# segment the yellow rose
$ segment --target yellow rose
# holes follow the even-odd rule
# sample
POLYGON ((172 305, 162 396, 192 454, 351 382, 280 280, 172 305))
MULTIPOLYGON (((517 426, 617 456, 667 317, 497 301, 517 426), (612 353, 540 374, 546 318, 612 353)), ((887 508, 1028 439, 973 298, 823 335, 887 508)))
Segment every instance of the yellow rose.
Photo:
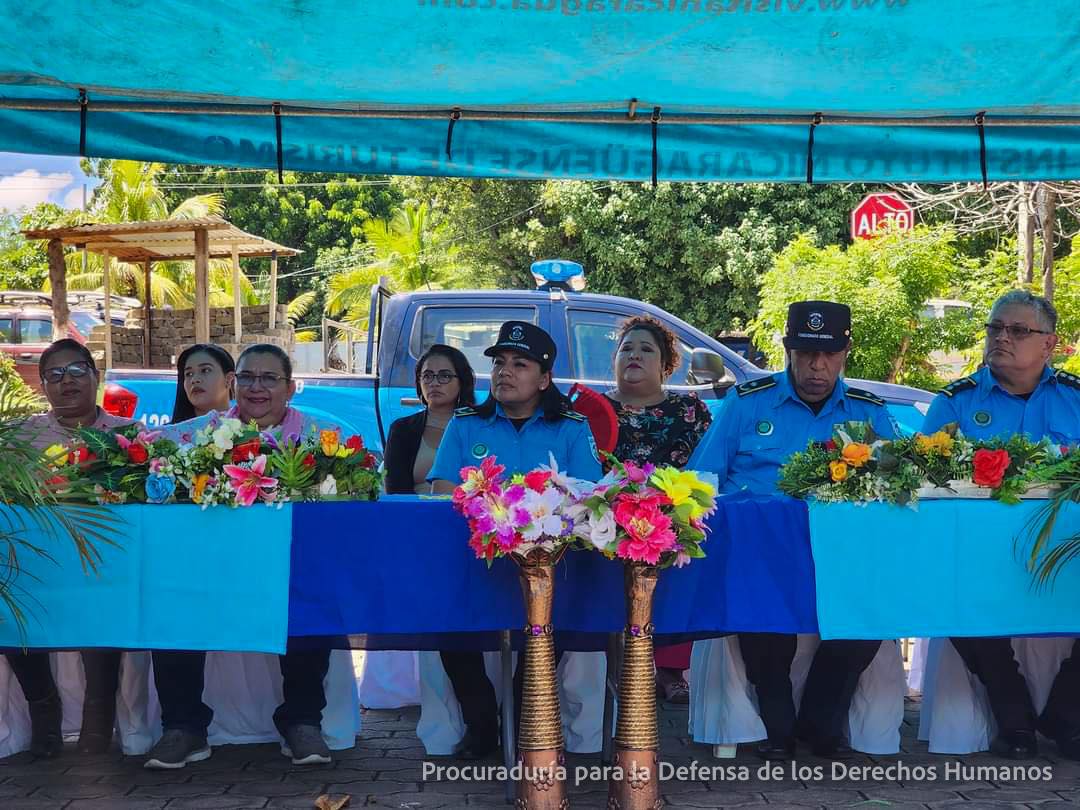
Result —
POLYGON ((868 445, 856 442, 852 442, 844 447, 841 454, 842 460, 852 467, 862 467, 871 457, 871 449, 868 445))
POLYGON ((842 461, 834 461, 829 464, 831 478, 833 482, 843 482, 848 476, 848 465, 842 461))
POLYGON ((678 506, 690 499, 693 487, 691 480, 697 478, 691 473, 685 473, 674 468, 669 467, 656 470, 649 480, 668 497, 674 506, 678 506))
POLYGON ((324 454, 329 457, 333 457, 336 453, 338 449, 340 441, 339 435, 337 430, 320 430, 320 442, 324 454))
POLYGON ((192 482, 191 493, 192 502, 200 503, 205 489, 211 477, 207 474, 197 474, 192 482))
POLYGON ((45 461, 53 467, 62 467, 67 465, 68 461, 68 448, 61 444, 54 444, 46 448, 43 453, 45 461))
POLYGON ((339 445, 334 455, 338 458, 347 458, 354 454, 355 450, 347 447, 343 445, 339 445))

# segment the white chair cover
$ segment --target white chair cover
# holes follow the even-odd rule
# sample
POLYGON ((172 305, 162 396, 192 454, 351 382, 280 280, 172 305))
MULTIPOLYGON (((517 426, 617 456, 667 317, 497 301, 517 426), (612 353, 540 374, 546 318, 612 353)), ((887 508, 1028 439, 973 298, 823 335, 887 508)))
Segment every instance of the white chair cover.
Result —
MULTIPOLYGON (((747 679, 737 639, 734 635, 695 643, 691 659, 690 688, 689 732, 695 742, 717 745, 727 745, 757 741, 766 738, 766 730, 759 716, 755 691, 747 679)), ((849 713, 849 740, 851 747, 863 753, 885 755, 898 753, 906 687, 901 653, 895 641, 882 644, 875 658, 861 677, 849 713)), ((814 653, 820 641, 817 635, 800 635, 791 673, 794 701, 798 707, 814 653)))
MULTIPOLYGON (((927 656, 918 738, 928 742, 930 752, 961 755, 988 750, 997 730, 984 686, 968 669, 948 639, 936 638, 930 640, 927 656)), ((1075 639, 1070 637, 1014 638, 1012 642, 1014 653, 1029 687, 1035 711, 1039 714, 1045 706, 1050 689, 1063 661, 1069 656, 1075 639)))
MULTIPOLYGON (((574 753, 598 753, 601 749, 601 734, 606 666, 605 654, 601 652, 567 652, 563 656, 558 669, 560 703, 567 751, 574 753)), ((421 652, 420 659, 421 716, 417 726, 417 734, 429 755, 449 755, 465 733, 460 708, 437 652, 421 652)), ((488 652, 484 654, 486 672, 495 689, 497 699, 501 706, 502 694, 498 652, 488 652)))
POLYGON ((929 639, 925 638, 916 638, 912 647, 911 659, 908 670, 907 683, 909 693, 921 693, 923 688, 929 639))
POLYGON ((420 704, 419 655, 416 651, 357 651, 352 654, 358 684, 359 702, 362 707, 369 709, 393 709, 420 704))
MULTIPOLYGON (((250 653, 208 653, 203 701, 215 711, 208 738, 211 744, 274 742, 281 740, 272 722, 272 713, 281 700, 281 678, 276 655, 250 653)), ((151 656, 147 651, 124 654, 117 702, 117 721, 123 753, 136 756, 147 752, 161 735, 160 710, 151 672, 151 656)), ((349 651, 333 651, 325 683, 327 706, 323 713, 323 733, 331 750, 352 748, 361 725, 355 678, 349 651)), ((0 758, 28 749, 30 741, 30 721, 26 701, 5 659, 0 656, 0 758)), ((77 739, 81 723, 84 682, 81 658, 77 652, 52 653, 52 670, 64 705, 63 731, 67 739, 77 739)))

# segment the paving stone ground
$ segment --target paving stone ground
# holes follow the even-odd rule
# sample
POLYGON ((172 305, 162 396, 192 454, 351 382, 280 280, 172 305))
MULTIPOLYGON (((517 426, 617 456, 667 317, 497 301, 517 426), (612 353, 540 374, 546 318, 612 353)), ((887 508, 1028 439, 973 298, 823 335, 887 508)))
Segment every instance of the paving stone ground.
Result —
MULTIPOLYGON (((337 753, 333 765, 302 768, 292 766, 274 745, 224 746, 216 748, 211 759, 173 772, 145 772, 141 757, 124 757, 118 751, 100 756, 79 755, 72 749, 54 761, 43 761, 21 754, 0 760, 0 808, 6 810, 148 810, 277 808, 281 810, 310 810, 319 794, 350 794, 350 807, 414 808, 506 807, 503 784, 493 781, 454 781, 424 776, 424 768, 466 765, 448 758, 427 758, 415 734, 417 708, 397 711, 366 711, 362 733, 354 750, 337 753)), ((662 785, 669 808, 767 808, 774 810, 821 808, 1001 810, 1008 808, 1050 809, 1080 805, 1080 764, 1059 758, 1053 744, 1045 740, 1040 758, 1020 764, 985 753, 961 758, 932 755, 916 739, 918 700, 909 700, 900 756, 860 756, 837 767, 800 750, 795 764, 780 765, 779 778, 761 779, 762 763, 753 756, 752 746, 743 746, 735 759, 715 760, 709 747, 688 741, 686 709, 663 707, 661 754, 671 769, 683 767, 682 778, 668 778, 662 785), (722 768, 703 777, 700 769, 722 768)), ((589 779, 591 769, 600 767, 599 756, 568 756, 571 808, 604 808, 607 788, 603 779, 589 779), (583 777, 579 785, 572 784, 576 773, 583 777)))

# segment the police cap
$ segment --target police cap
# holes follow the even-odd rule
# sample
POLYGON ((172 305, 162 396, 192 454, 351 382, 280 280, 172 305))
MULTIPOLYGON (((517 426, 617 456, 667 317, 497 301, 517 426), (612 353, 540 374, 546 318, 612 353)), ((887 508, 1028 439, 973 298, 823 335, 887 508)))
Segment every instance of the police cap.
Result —
POLYGON ((500 351, 511 350, 529 357, 538 362, 544 371, 548 371, 552 368, 556 354, 556 346, 550 335, 543 329, 530 323, 521 321, 507 321, 501 326, 497 342, 483 352, 486 356, 493 357, 500 351))
POLYGON ((789 305, 783 346, 787 349, 834 352, 847 348, 851 338, 851 312, 848 306, 830 301, 800 301, 789 305))

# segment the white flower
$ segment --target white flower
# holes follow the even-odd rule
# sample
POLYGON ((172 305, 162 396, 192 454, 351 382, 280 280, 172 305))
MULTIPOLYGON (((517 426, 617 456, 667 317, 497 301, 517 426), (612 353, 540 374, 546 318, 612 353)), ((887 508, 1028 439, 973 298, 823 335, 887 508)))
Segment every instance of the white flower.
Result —
POLYGON ((561 535, 563 530, 563 520, 559 512, 563 502, 563 494, 554 488, 545 488, 542 492, 538 493, 532 490, 527 490, 520 506, 527 511, 531 518, 530 524, 522 531, 522 536, 526 542, 535 542, 542 536, 557 537, 561 535))
POLYGON ((319 494, 325 496, 337 495, 337 488, 336 481, 332 475, 327 475, 325 479, 319 484, 319 494))
POLYGON ((604 549, 616 539, 617 526, 613 511, 608 509, 600 517, 594 517, 590 523, 589 541, 598 549, 604 549))
POLYGON ((583 539, 588 539, 590 534, 590 512, 588 508, 584 503, 577 502, 571 504, 564 508, 563 512, 564 518, 572 523, 574 535, 583 539))
POLYGON ((545 466, 541 465, 539 469, 551 471, 551 482, 556 486, 571 494, 575 498, 579 498, 581 495, 592 487, 592 483, 587 481, 571 477, 558 469, 557 462, 552 452, 549 451, 549 465, 545 466))

